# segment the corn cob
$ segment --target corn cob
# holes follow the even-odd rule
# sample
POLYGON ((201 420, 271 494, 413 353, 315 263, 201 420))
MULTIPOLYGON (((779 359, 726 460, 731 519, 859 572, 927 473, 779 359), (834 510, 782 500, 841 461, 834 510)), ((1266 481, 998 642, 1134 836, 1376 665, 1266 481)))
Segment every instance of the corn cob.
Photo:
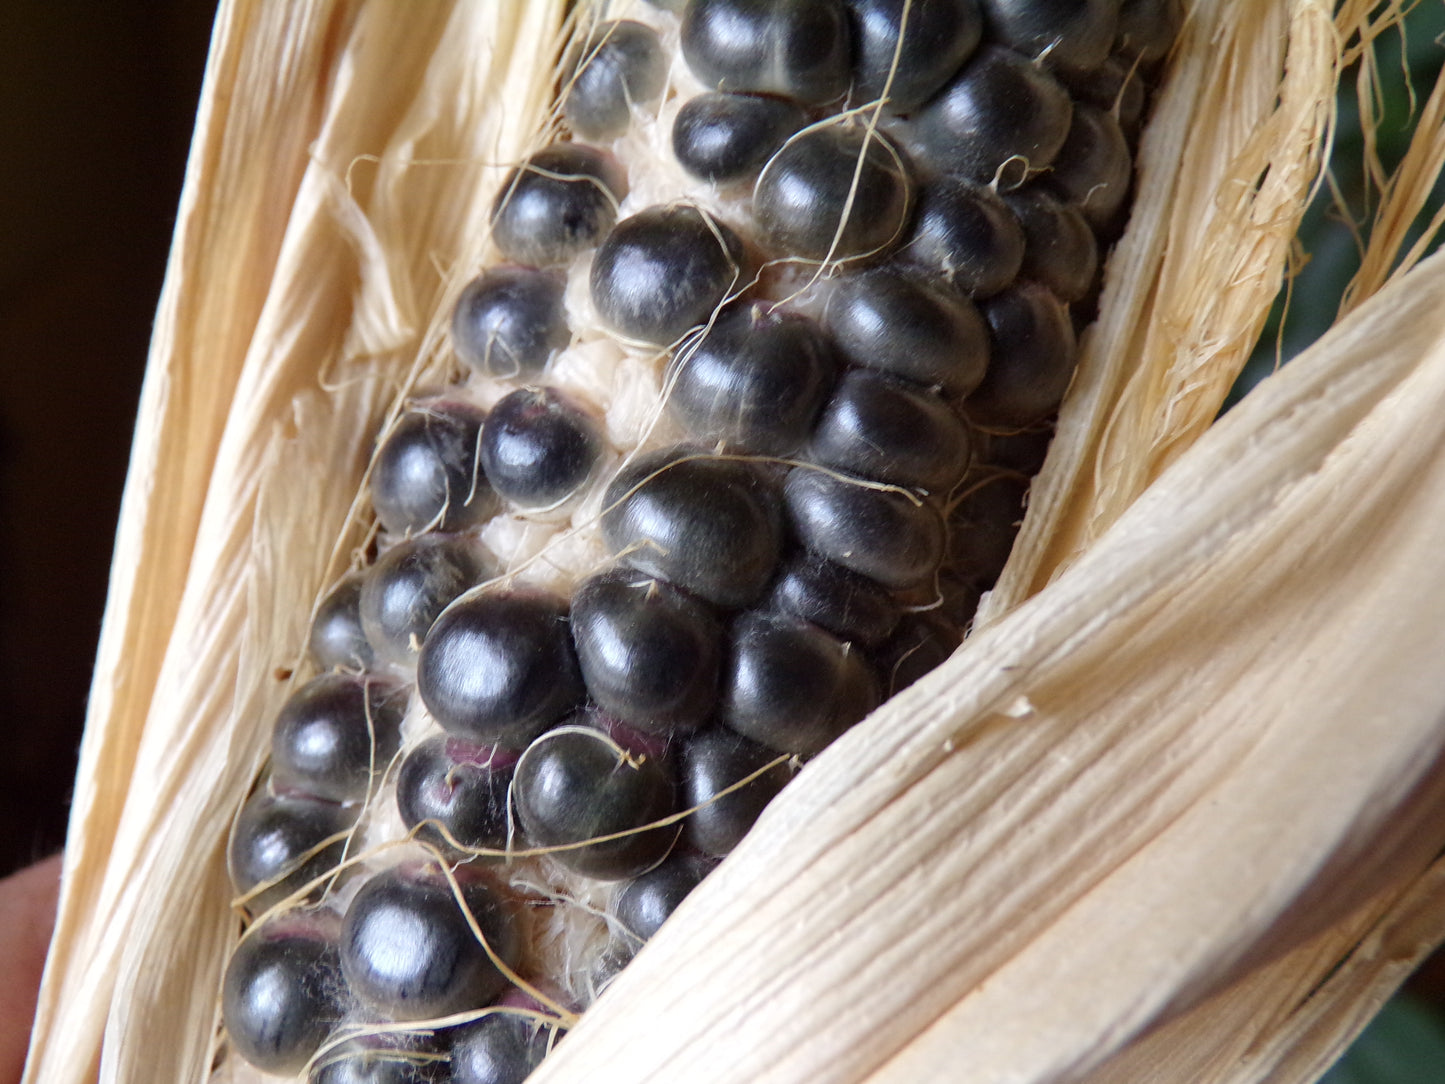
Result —
POLYGON ((483 930, 482 944, 460 919, 440 872, 401 866, 349 887, 326 876, 345 852, 346 814, 320 815, 315 802, 343 803, 375 825, 392 819, 365 809, 399 747, 398 686, 338 671, 303 684, 274 725, 270 774, 231 836, 231 873, 244 902, 258 915, 319 886, 347 902, 337 944, 335 908, 262 917, 228 967, 222 1006, 235 1052, 266 1072, 309 1070, 317 1084, 388 1072, 398 1080, 519 1081, 547 1050, 549 1030, 570 1022, 737 840, 785 780, 784 761, 817 754, 879 703, 943 661, 999 568, 1022 503, 1017 486, 980 530, 1004 539, 990 562, 968 563, 982 548, 949 508, 968 487, 994 493, 998 473, 1032 474, 1073 368, 1074 329, 1067 306, 1092 292, 1098 260, 1094 229, 1111 241, 1131 178, 1129 147, 1114 113, 1072 99, 1061 80, 1085 81, 1108 57, 1139 80, 1141 55, 1166 53, 1181 12, 1155 4, 1152 28, 1117 31, 1118 5, 1104 2, 1068 19, 1013 3, 843 4, 830 0, 768 5, 694 0, 676 18, 647 9, 583 26, 563 77, 562 115, 575 140, 615 141, 670 116, 675 161, 696 180, 671 195, 597 146, 555 141, 508 174, 492 212, 492 241, 511 264, 488 268, 462 292, 452 322, 452 343, 476 383, 454 385, 405 413, 380 440, 368 487, 385 549, 359 583, 351 576, 323 604, 312 634, 314 663, 410 677, 446 738, 428 738, 400 762, 395 800, 403 823, 453 859, 506 854, 513 815, 522 846, 548 851, 541 864, 510 859, 501 872, 534 910, 551 899, 556 912, 527 952, 520 911, 498 878, 470 875, 457 888, 483 930), (607 426, 624 462, 604 471, 604 422, 582 398, 622 345, 634 366, 671 355, 660 391, 665 410, 636 443, 607 426), (428 1022, 471 1012, 478 1022, 422 1039, 366 1037, 369 1021, 428 1022), (509 1031, 489 1019, 509 977, 534 999, 509 1031), (560 520, 563 530, 519 563, 515 533, 560 520), (971 455, 993 432, 999 449, 966 485, 971 455), (584 939, 589 917, 605 906, 613 936, 584 939), (589 531, 597 522, 615 567, 602 567, 589 531), (695 81, 663 59, 679 43, 695 81), (508 385, 552 377, 571 386, 508 385))
MULTIPOLYGON (((402 645, 403 646, 405 646, 405 640, 403 640, 402 645)), ((399 649, 400 651, 400 648, 399 649)))

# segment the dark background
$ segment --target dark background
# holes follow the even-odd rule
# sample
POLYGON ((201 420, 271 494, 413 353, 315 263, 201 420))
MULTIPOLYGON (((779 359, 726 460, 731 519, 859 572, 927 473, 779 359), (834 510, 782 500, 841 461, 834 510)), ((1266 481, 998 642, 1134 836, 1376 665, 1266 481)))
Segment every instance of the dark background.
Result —
POLYGON ((215 7, 201 0, 0 0, 0 439, 0 739, 0 876, 61 847, 105 593, 115 526, 154 311, 158 300, 215 7))

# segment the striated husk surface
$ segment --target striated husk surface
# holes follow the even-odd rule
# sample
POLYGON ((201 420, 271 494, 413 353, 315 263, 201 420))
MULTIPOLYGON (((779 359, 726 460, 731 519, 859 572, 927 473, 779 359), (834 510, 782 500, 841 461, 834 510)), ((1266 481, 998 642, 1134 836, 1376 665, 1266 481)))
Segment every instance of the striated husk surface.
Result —
MULTIPOLYGON (((1341 60, 1398 15, 1398 6, 1292 0, 1198 0, 1141 151, 1140 193, 1016 553, 973 636, 951 661, 869 718, 810 765, 542 1067, 538 1081, 1309 1081, 1319 1074, 1415 961, 1445 936, 1445 819, 1442 546, 1445 542, 1445 265, 1436 259, 1390 278, 1391 259, 1376 253, 1334 332, 1207 429, 1265 319, 1325 152, 1341 60)), ((213 1075, 219 974, 239 930, 223 862, 229 820, 259 766, 314 600, 365 537, 358 494, 373 432, 417 380, 446 372, 445 313, 486 249, 486 209, 506 167, 537 144, 549 114, 562 2, 233 1, 222 4, 137 433, 75 802, 59 922, 42 995, 27 1082, 202 1082, 213 1075)), ((1417 206, 1440 168, 1440 101, 1423 105, 1413 155, 1381 209, 1382 222, 1417 206)), ((227 1060, 220 1079, 258 1079, 227 1060)))

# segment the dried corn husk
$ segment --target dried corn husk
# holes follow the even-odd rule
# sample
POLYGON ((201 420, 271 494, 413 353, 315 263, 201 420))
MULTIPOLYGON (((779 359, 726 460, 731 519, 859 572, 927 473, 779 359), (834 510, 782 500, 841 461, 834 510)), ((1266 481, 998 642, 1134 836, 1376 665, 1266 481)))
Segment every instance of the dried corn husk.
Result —
MULTIPOLYGON (((1141 194, 1017 553, 976 636, 944 667, 860 726, 808 769, 543 1067, 539 1080, 1306 1081, 1316 1076, 1414 960, 1445 936, 1441 754, 1445 696, 1437 677, 1445 454, 1434 422, 1445 398, 1445 265, 1432 260, 1385 285, 1390 260, 1376 257, 1338 330, 1204 433, 1264 319, 1325 148, 1340 58, 1399 12, 1308 0, 1199 0, 1143 152, 1141 194)), ((218 974, 236 934, 221 850, 230 818, 265 752, 266 722, 286 689, 271 673, 298 656, 309 604, 361 537, 353 500, 374 426, 420 372, 444 369, 442 315, 485 248, 485 213, 502 167, 524 153, 546 119, 561 1, 223 3, 142 408, 82 762, 60 914, 27 1081, 204 1081, 213 1062, 218 974)), ((1411 169, 1385 205, 1402 216, 1438 172, 1442 136, 1431 99, 1411 169)))

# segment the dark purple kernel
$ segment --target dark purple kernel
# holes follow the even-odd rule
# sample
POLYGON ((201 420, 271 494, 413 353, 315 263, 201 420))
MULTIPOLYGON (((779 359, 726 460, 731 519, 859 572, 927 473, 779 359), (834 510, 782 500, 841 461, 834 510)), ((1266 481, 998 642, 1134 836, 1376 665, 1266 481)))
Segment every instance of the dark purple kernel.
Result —
POLYGON ((960 630, 968 628, 974 618, 981 599, 982 589, 978 583, 962 578, 949 570, 939 574, 934 598, 928 599, 928 603, 938 602, 937 613, 960 630))
POLYGON ((781 511, 776 487, 762 468, 749 462, 718 458, 685 446, 665 449, 642 456, 622 470, 607 489, 601 526, 607 546, 626 564, 670 582, 717 605, 736 609, 755 601, 771 579, 782 547, 781 511))
POLYGON ((1074 375, 1076 347, 1073 327, 1068 310, 1044 285, 1021 283, 1013 289, 989 301, 983 308, 993 334, 992 362, 981 386, 964 403, 971 417, 983 425, 1022 428, 1032 425, 1057 410, 1074 375))
POLYGON ((918 488, 935 493, 947 493, 963 475, 969 465, 970 443, 967 426, 936 394, 865 369, 847 372, 819 419, 807 451, 808 461, 876 481, 918 488))
POLYGON ((1070 73, 1061 76, 1077 101, 1091 105, 1113 114, 1131 146, 1137 138, 1147 103, 1148 94, 1144 80, 1132 61, 1118 56, 1111 56, 1099 67, 1086 72, 1070 73))
POLYGON ((1018 223, 999 196, 989 188, 946 176, 926 185, 920 192, 918 211, 910 238, 899 259, 922 270, 929 277, 940 277, 962 292, 977 298, 993 295, 1011 284, 1019 272, 1024 256, 1024 236, 1018 223))
POLYGON ((1137 57, 1145 66, 1157 63, 1167 55, 1182 26, 1185 14, 1183 0, 1121 0, 1117 33, 1118 50, 1126 56, 1137 57))
POLYGON ((676 812, 676 788, 670 771, 658 758, 632 755, 598 729, 571 725, 544 734, 527 749, 518 764, 513 787, 513 800, 519 824, 532 846, 567 848, 550 853, 554 860, 574 872, 605 881, 635 877, 659 863, 671 849, 681 829, 677 824, 637 831, 676 812), (568 846, 620 833, 626 834, 582 846, 568 846))
POLYGON ((534 1016, 505 1012, 496 1012, 467 1025, 452 1030, 450 1084, 521 1084, 543 1060, 557 1036, 556 1025, 539 1022, 534 1016))
POLYGON ((732 630, 731 647, 723 681, 722 719, 730 729, 779 752, 807 755, 818 753, 880 703, 878 678, 860 650, 805 621, 785 615, 748 612, 737 617, 732 630))
POLYGON ((730 294, 746 285, 745 252, 736 234, 709 213, 687 205, 649 208, 620 222, 600 244, 589 273, 592 301, 605 321, 619 334, 643 343, 661 346, 673 344, 691 329, 705 322, 730 294))
POLYGON ((1053 168, 1047 176, 1046 183, 1066 201, 1078 207, 1090 226, 1103 234, 1119 218, 1129 192, 1132 178, 1132 163, 1127 140, 1118 122, 1111 113, 1088 105, 1078 105, 1075 109, 1068 137, 1053 168))
POLYGON ((384 1034, 361 1036, 351 1039, 322 1055, 308 1076, 308 1084, 445 1084, 450 1079, 446 1074, 446 1062, 433 1045, 415 1036, 384 1034))
POLYGON ((691 0, 682 18, 681 45, 686 61, 699 80, 710 89, 778 94, 814 106, 838 99, 848 90, 850 55, 847 19, 840 0, 691 0))
POLYGON ((773 156, 759 176, 754 189, 753 209, 767 246, 777 255, 817 260, 842 261, 879 254, 904 236, 912 203, 913 181, 903 156, 886 137, 861 125, 831 123, 806 130, 790 140, 773 156))
POLYGON ((1072 106, 1067 91, 1049 74, 1024 55, 996 45, 983 45, 955 78, 911 120, 912 145, 927 163, 942 172, 957 174, 985 185, 997 181, 1002 189, 1013 188, 1052 164, 1067 134, 1072 106))
POLYGON ((222 1018, 234 1050, 250 1064, 268 1074, 291 1075, 298 1073, 343 1016, 344 989, 336 944, 325 930, 284 917, 253 931, 235 950, 226 969, 222 1000, 222 1018))
POLYGON ((479 746, 454 737, 434 736, 411 750, 403 761, 397 777, 397 807, 402 820, 418 839, 431 843, 450 856, 456 851, 453 841, 468 851, 479 849, 500 850, 506 846, 508 795, 517 753, 492 746, 479 746))
POLYGON ((906 616, 890 639, 878 652, 878 665, 890 696, 895 695, 946 661, 962 641, 962 634, 958 626, 933 610, 906 616))
POLYGON ((592 413, 568 394, 551 387, 525 387, 508 394, 494 406, 482 430, 480 461, 495 490, 504 498, 525 509, 547 509, 564 502, 581 490, 599 461, 604 444, 600 424, 592 413))
POLYGON ((618 893, 614 906, 614 913, 627 934, 641 943, 649 941, 682 901, 703 879, 715 864, 705 859, 685 855, 672 857, 661 865, 633 880, 618 893))
POLYGON ((597 244, 616 221, 617 208, 627 191, 624 171, 612 156, 595 148, 573 143, 557 143, 531 156, 509 174, 498 194, 492 210, 492 240, 509 260, 539 268, 565 264, 581 253, 597 244))
POLYGON ((784 567, 766 600, 766 608, 805 619, 844 639, 870 645, 882 640, 890 633, 900 616, 900 609, 893 597, 876 582, 814 554, 803 551, 795 555, 784 567))
POLYGON ((383 553, 367 575, 361 591, 360 612, 363 627, 377 657, 405 667, 414 664, 421 645, 437 616, 453 599, 491 574, 491 564, 467 537, 426 535, 399 543, 383 553))
POLYGON ((727 790, 778 760, 778 753, 729 730, 717 728, 688 739, 682 753, 682 781, 685 807, 694 810, 684 823, 684 842, 704 854, 720 857, 731 852, 752 827, 764 808, 790 781, 794 773, 790 762, 776 764, 742 787, 727 790))
POLYGON ((928 387, 936 387, 949 397, 961 397, 972 391, 982 379, 988 359, 988 331, 982 317, 967 298, 937 290, 895 269, 881 269, 835 279, 825 310, 824 326, 849 362, 928 387))
POLYGON ((340 838, 309 858, 306 853, 331 838, 350 830, 359 810, 302 794, 275 794, 264 786, 249 798, 237 819, 228 845, 228 870, 237 894, 244 895, 260 884, 280 878, 277 883, 246 902, 246 908, 256 915, 274 906, 306 884, 330 870, 341 860, 346 841, 340 838))
POLYGON ((544 369, 557 352, 567 348, 571 338, 564 307, 564 281, 558 273, 523 267, 495 267, 484 272, 464 289, 453 310, 452 335, 454 348, 465 365, 486 376, 514 379, 533 377, 544 369))
POLYGON ((696 440, 724 444, 732 450, 779 456, 792 452, 806 439, 836 379, 838 364, 831 344, 812 319, 777 309, 765 301, 728 308, 709 328, 683 343, 675 353, 669 372, 668 407, 696 440))
POLYGON ((1118 19, 1119 0, 981 0, 988 32, 997 40, 1029 56, 1042 56, 1045 63, 1063 69, 1090 69, 1103 62, 1112 47, 1118 19))
POLYGON ((977 0, 843 0, 850 13, 854 44, 854 76, 851 98, 855 104, 866 104, 887 95, 886 111, 898 114, 910 113, 932 97, 954 75, 979 43, 983 27, 977 0))
POLYGON ((1025 511, 1024 504, 1029 486, 1025 479, 1010 475, 996 475, 976 483, 950 514, 948 520, 950 569, 957 575, 988 589, 994 585, 1010 554, 1025 511))
POLYGON ((785 499, 794 529, 804 545, 825 558, 890 588, 903 589, 930 581, 940 565, 944 543, 944 525, 933 504, 893 488, 884 488, 819 469, 798 468, 791 471, 784 486, 785 499))
POLYGON ((628 20, 599 23, 573 61, 574 69, 566 85, 563 107, 564 116, 574 131, 589 139, 608 139, 621 135, 630 125, 633 106, 649 106, 660 97, 666 78, 666 64, 661 44, 655 31, 641 23, 628 20))
MULTIPOLYGON (((400 1021, 438 1017, 485 1006, 503 990, 508 981, 472 930, 447 880, 436 866, 404 866, 380 872, 363 885, 348 907, 342 925, 341 964, 351 990, 367 1007, 400 1021)), ((513 969, 521 957, 521 936, 513 909, 497 887, 476 872, 460 868, 456 873, 467 908, 494 955, 513 969)))
POLYGON ((485 415, 481 411, 464 404, 439 402, 423 405, 404 414, 386 434, 378 450, 370 479, 371 502, 385 530, 395 535, 412 534, 429 530, 454 531, 475 525, 494 514, 497 501, 477 461, 478 439, 485 415))
POLYGON ((353 573, 342 579, 323 599, 312 622, 308 639, 308 651, 318 670, 342 669, 363 670, 373 665, 373 653, 361 625, 359 607, 363 574, 353 573))
POLYGON ((278 783, 337 803, 364 799, 398 750, 401 721, 405 711, 406 692, 399 686, 345 673, 330 673, 310 680, 289 698, 278 715, 272 733, 272 768, 278 783))
POLYGON ((806 115, 800 106, 789 100, 764 96, 708 92, 696 96, 683 105, 676 116, 672 131, 672 147, 679 164, 693 176, 714 183, 752 179, 777 149, 806 123, 806 115))
POLYGON ((583 697, 583 688, 570 636, 566 601, 541 590, 500 588, 473 593, 457 601, 440 616, 422 648, 416 680, 423 703, 448 733, 479 745, 495 744, 514 749, 523 747, 550 724, 567 714, 583 697))
POLYGON ((601 708, 638 728, 662 734, 698 727, 711 713, 717 694, 721 630, 709 606, 651 575, 630 569, 615 569, 582 582, 572 600, 571 625, 583 678, 589 693, 601 708))
POLYGON ((1025 237, 1025 256, 1021 276, 1042 283, 1065 303, 1077 302, 1088 295, 1094 285, 1099 262, 1097 241, 1089 224, 1075 207, 1060 202, 1047 193, 1033 186, 1009 194, 1006 201, 1022 227, 1025 237))
POLYGON ((1018 431, 988 434, 985 439, 985 445, 979 458, 989 466, 1031 478, 1042 469, 1054 432, 1051 424, 1018 431))

